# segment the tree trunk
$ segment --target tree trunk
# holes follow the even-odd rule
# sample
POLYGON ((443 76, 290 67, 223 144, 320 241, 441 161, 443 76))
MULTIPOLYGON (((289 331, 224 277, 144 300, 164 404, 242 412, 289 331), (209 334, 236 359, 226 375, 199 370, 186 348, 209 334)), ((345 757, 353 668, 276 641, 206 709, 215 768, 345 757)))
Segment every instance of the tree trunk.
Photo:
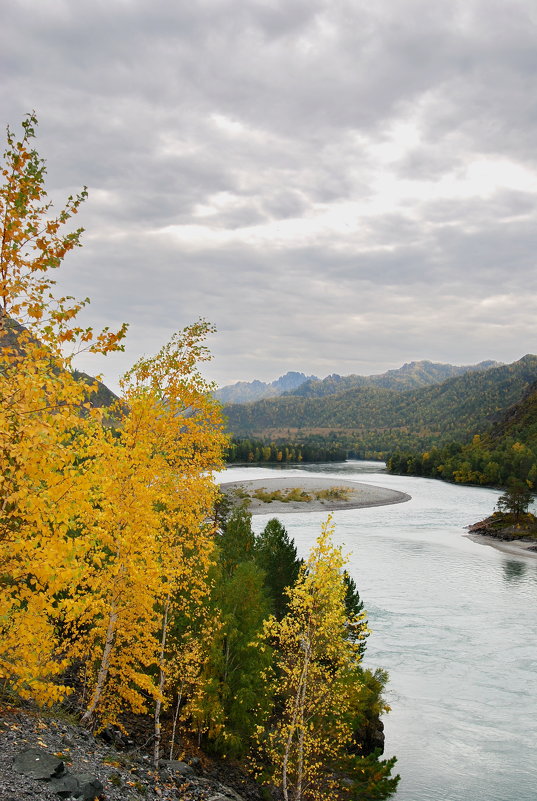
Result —
POLYGON ((82 725, 87 725, 91 726, 93 722, 93 717, 99 702, 108 677, 109 666, 116 632, 116 627, 118 616, 117 608, 114 602, 111 608, 109 618, 109 622, 100 666, 94 691, 89 705, 81 720, 82 725))
MULTIPOLYGON (((307 686, 307 679, 309 666, 310 646, 309 640, 304 645, 304 661, 296 692, 292 718, 283 757, 282 768, 282 790, 284 797, 284 801, 289 801, 288 788, 288 766, 290 757, 293 738, 297 727, 297 720, 300 714, 303 727, 305 694, 307 686)), ((297 794, 294 801, 300 801, 300 798, 297 794)), ((303 750, 303 738, 302 740, 302 752, 303 750)), ((300 789, 301 787, 301 778, 300 780, 300 789)))
POLYGON ((154 755, 153 759, 155 769, 158 770, 158 766, 160 755, 161 727, 160 715, 162 704, 162 697, 165 681, 165 674, 163 669, 165 648, 167 635, 168 615, 170 603, 169 598, 165 602, 162 630, 159 664, 159 677, 158 694, 155 705, 154 724, 154 731, 155 735, 154 746, 154 755))
POLYGON ((184 683, 185 682, 181 681, 180 689, 178 695, 175 713, 174 715, 172 731, 170 746, 170 752, 169 759, 172 760, 173 758, 173 752, 175 741, 175 737, 177 724, 182 698, 184 683))

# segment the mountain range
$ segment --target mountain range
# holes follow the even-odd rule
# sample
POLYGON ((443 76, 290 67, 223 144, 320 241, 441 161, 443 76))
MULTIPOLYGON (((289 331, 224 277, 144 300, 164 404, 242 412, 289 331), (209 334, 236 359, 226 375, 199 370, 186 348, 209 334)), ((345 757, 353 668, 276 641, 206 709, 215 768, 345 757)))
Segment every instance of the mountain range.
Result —
POLYGON ((296 389, 306 382, 314 381, 320 381, 314 376, 307 376, 303 373, 290 371, 270 383, 266 383, 259 380, 254 380, 250 382, 241 381, 231 385, 227 385, 215 391, 213 396, 223 403, 244 403, 277 396, 296 389))
MULTIPOLYGON (((73 375, 76 380, 87 385, 92 387, 96 386, 95 390, 88 394, 88 400, 93 407, 109 407, 118 400, 118 396, 103 383, 97 379, 81 371, 74 370, 73 375)), ((23 333, 28 337, 28 330, 14 319, 0 315, 0 347, 13 348, 20 353, 22 351, 21 340, 21 336, 23 333)), ((33 337, 29 337, 35 342, 37 341, 33 337)))
MULTIPOLYGON (((238 436, 305 441, 316 439, 340 442, 359 455, 382 455, 395 450, 417 450, 452 441, 463 441, 474 433, 488 430, 494 421, 509 407, 518 402, 531 384, 537 380, 537 356, 529 354, 510 365, 487 366, 483 369, 470 369, 439 382, 416 388, 406 388, 403 380, 395 380, 392 387, 365 385, 316 397, 288 394, 247 404, 231 404, 224 408, 229 431, 238 436)), ((427 374, 420 361, 420 370, 427 374)))
POLYGON ((349 389, 366 386, 381 387, 389 389, 404 390, 428 386, 467 372, 484 370, 499 365, 498 361, 485 361, 475 365, 457 366, 424 360, 406 363, 400 368, 390 370, 384 373, 365 376, 354 374, 344 376, 334 373, 322 379, 315 376, 307 376, 301 372, 289 372, 270 383, 255 380, 251 382, 240 382, 222 387, 213 394, 221 403, 246 403, 283 395, 293 395, 305 397, 320 397, 339 393, 349 389))

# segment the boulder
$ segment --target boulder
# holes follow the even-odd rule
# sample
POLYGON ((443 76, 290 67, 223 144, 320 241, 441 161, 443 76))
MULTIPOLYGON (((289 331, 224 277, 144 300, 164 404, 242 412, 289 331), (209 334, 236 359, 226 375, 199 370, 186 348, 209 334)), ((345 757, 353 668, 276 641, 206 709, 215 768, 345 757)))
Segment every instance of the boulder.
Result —
POLYGON ((185 776, 192 775, 194 774, 194 770, 191 766, 186 763, 182 761, 177 760, 173 760, 161 759, 159 762, 159 767, 167 770, 173 773, 178 773, 185 776))
POLYGON ((101 794, 104 789, 102 783, 91 774, 85 773, 72 774, 67 771, 63 776, 51 779, 48 785, 53 792, 62 798, 71 798, 82 799, 82 801, 91 801, 101 794))
POLYGON ((86 773, 74 774, 74 778, 78 781, 79 789, 75 796, 80 798, 84 801, 91 801, 101 794, 104 788, 101 782, 96 778, 90 774, 86 773))
POLYGON ((49 786, 52 792, 53 792, 62 798, 77 797, 79 796, 80 785, 78 779, 72 774, 67 773, 60 777, 51 779, 49 786))
POLYGON ((85 801, 92 801, 101 794, 104 788, 101 782, 89 773, 74 774, 67 771, 62 760, 38 748, 29 748, 17 755, 14 760, 13 765, 14 770, 26 776, 36 779, 47 781, 49 789, 61 798, 76 798, 85 801))
POLYGON ((14 770, 22 774, 33 778, 46 780, 62 776, 65 772, 65 765, 61 759, 42 750, 34 747, 35 748, 29 748, 17 755, 14 759, 13 766, 14 770))

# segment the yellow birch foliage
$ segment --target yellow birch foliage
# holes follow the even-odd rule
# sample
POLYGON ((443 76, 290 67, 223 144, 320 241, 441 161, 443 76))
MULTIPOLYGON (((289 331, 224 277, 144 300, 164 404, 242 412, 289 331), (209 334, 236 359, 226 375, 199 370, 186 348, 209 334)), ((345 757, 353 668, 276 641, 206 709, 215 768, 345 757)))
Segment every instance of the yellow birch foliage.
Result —
POLYGON ((65 234, 63 229, 86 196, 85 189, 79 196, 69 198, 64 209, 54 217, 44 189, 45 165, 31 145, 35 133, 36 117, 30 114, 24 122, 20 142, 8 128, 0 192, 0 675, 12 683, 18 692, 41 703, 52 702, 67 691, 52 679, 61 674, 68 662, 67 643, 57 636, 66 603, 80 579, 80 562, 85 545, 77 534, 77 520, 89 503, 87 455, 95 437, 100 438, 99 412, 87 408, 91 389, 76 382, 69 371, 71 356, 63 356, 62 346, 68 342, 75 351, 85 348, 103 353, 120 348, 125 327, 115 334, 105 331, 95 337, 92 330, 74 326, 74 317, 87 301, 79 303, 68 297, 55 298, 49 271, 59 267, 65 255, 79 244, 81 229, 65 234))
POLYGON ((359 638, 349 637, 349 627, 364 631, 365 625, 363 614, 349 620, 345 607, 345 587, 342 575, 345 559, 340 550, 331 543, 333 527, 329 519, 290 593, 288 614, 278 623, 274 618, 267 624, 267 633, 275 647, 276 659, 274 691, 283 708, 274 727, 259 734, 259 746, 264 758, 272 766, 267 779, 281 788, 285 801, 331 798, 337 787, 331 768, 352 742, 351 712, 359 680, 356 669, 360 661, 359 638))
POLYGON ((55 700, 63 691, 49 683, 50 677, 61 673, 65 665, 65 642, 58 643, 56 628, 71 595, 80 581, 80 562, 84 555, 85 544, 77 535, 77 522, 88 505, 89 490, 87 465, 85 459, 91 441, 101 426, 92 415, 81 425, 78 403, 83 401, 81 388, 69 377, 49 376, 38 357, 37 346, 28 345, 25 356, 12 358, 8 368, 4 357, 0 380, 0 444, 2 513, 0 523, 0 674, 14 679, 17 692, 42 702, 55 700))
POLYGON ((177 606, 181 597, 195 606, 207 595, 207 574, 213 548, 211 532, 205 524, 216 492, 209 471, 219 465, 224 438, 219 412, 195 366, 208 355, 202 342, 211 327, 201 321, 175 337, 154 359, 142 359, 124 379, 125 401, 113 411, 117 429, 102 426, 102 414, 87 403, 91 389, 77 382, 70 371, 72 354, 84 348, 104 353, 119 348, 126 329, 98 334, 74 324, 77 313, 87 301, 53 297, 51 272, 79 242, 81 230, 63 235, 62 230, 85 197, 85 191, 70 200, 60 214, 53 218, 44 187, 45 165, 31 146, 36 120, 32 114, 24 123, 20 142, 9 130, 0 191, 1 246, 0 276, 0 675, 21 694, 42 704, 53 703, 70 690, 61 683, 65 669, 77 660, 85 661, 88 690, 87 718, 110 722, 124 709, 145 710, 148 700, 161 695, 160 682, 156 682, 162 610, 171 598, 177 606), (73 353, 64 355, 65 343, 69 343, 73 353))
POLYGON ((210 327, 202 321, 177 334, 155 357, 139 361, 123 380, 124 401, 128 408, 116 432, 108 432, 106 457, 99 459, 99 499, 96 505, 94 530, 103 551, 101 570, 93 573, 90 594, 99 612, 90 631, 79 640, 81 656, 93 663, 92 692, 86 719, 97 717, 102 725, 117 720, 122 710, 146 711, 148 699, 161 698, 166 683, 152 678, 157 666, 166 672, 165 656, 160 656, 162 633, 162 612, 166 610, 166 624, 179 613, 187 621, 190 613, 204 603, 208 592, 208 571, 212 561, 213 545, 212 529, 206 524, 214 504, 216 490, 210 471, 220 465, 224 438, 219 408, 209 397, 207 386, 197 371, 196 362, 208 356, 202 342, 210 327))

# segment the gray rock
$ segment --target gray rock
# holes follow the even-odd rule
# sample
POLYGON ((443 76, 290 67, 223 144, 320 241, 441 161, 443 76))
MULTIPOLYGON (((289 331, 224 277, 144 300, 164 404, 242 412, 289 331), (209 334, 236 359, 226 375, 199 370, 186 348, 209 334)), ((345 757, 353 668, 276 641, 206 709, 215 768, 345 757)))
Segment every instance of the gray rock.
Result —
POLYGON ((225 785, 218 783, 218 801, 220 801, 220 797, 226 799, 226 801, 230 801, 231 798, 234 801, 244 801, 241 795, 240 795, 233 789, 225 785))
POLYGON ((85 801, 91 801, 101 794, 104 788, 101 782, 96 778, 90 774, 86 773, 79 773, 74 775, 79 785, 79 790, 77 796, 85 801))
POLYGON ((80 795, 80 786, 77 777, 69 773, 67 773, 58 778, 52 778, 49 785, 50 789, 56 794, 62 798, 77 797, 80 795))
POLYGON ((101 794, 104 788, 100 781, 90 774, 86 773, 75 774, 67 773, 59 778, 51 780, 49 786, 51 790, 62 798, 67 798, 71 797, 79 799, 83 801, 91 801, 101 794))
POLYGON ((189 765, 184 762, 177 760, 172 760, 160 759, 159 762, 159 767, 164 768, 171 772, 176 773, 183 775, 194 775, 194 769, 189 765))
POLYGON ((62 744, 69 748, 73 748, 75 744, 72 738, 68 737, 67 735, 63 735, 62 738, 62 744))
POLYGON ((189 759, 187 764, 191 766, 196 773, 199 774, 202 772, 202 766, 201 761, 199 757, 194 756, 189 759))
POLYGON ((22 774, 33 778, 42 779, 49 779, 62 776, 65 771, 65 767, 62 760, 38 748, 29 748, 15 756, 13 763, 14 770, 22 774))
POLYGON ((209 797, 206 801, 230 801, 230 798, 239 799, 243 801, 242 797, 233 791, 233 795, 231 796, 227 794, 218 793, 209 797))

